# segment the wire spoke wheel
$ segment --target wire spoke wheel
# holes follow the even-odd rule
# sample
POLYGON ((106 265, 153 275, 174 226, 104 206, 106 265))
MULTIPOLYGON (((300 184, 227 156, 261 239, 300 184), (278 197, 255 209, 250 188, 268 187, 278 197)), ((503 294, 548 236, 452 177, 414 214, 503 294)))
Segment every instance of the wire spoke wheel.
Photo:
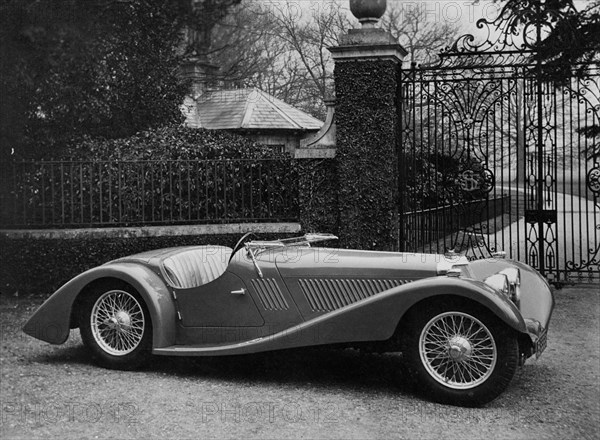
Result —
POLYGON ((430 301, 412 309, 403 321, 399 329, 401 337, 401 350, 406 356, 408 369, 420 385, 424 393, 440 403, 467 406, 479 406, 491 401, 500 395, 509 385, 518 367, 519 355, 518 333, 491 311, 481 305, 463 298, 448 297, 430 301))
POLYGON ((425 325, 419 336, 419 352, 422 363, 426 370, 432 378, 441 384, 452 389, 463 390, 474 388, 485 382, 492 375, 498 359, 498 353, 495 340, 491 332, 481 321, 470 315, 462 312, 452 311, 435 316, 425 325))
POLYGON ((132 352, 139 346, 143 339, 146 322, 142 306, 134 296, 124 290, 111 290, 104 293, 96 300, 90 314, 90 328, 94 340, 103 351, 114 356, 123 356, 132 352))

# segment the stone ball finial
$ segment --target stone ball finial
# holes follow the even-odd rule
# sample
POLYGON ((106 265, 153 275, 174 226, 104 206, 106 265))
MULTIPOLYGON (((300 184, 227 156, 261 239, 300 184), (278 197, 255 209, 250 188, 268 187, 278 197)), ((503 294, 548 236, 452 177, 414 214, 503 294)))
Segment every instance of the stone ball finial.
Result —
POLYGON ((385 12, 387 4, 387 0, 350 0, 350 9, 352 13, 359 21, 362 25, 363 28, 374 28, 376 24, 385 12))

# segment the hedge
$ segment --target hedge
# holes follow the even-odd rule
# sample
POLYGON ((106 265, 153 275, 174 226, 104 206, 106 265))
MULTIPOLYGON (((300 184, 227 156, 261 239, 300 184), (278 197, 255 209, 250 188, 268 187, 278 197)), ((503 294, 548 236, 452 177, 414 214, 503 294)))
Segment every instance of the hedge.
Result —
MULTIPOLYGON (((51 239, 12 239, 0 238, 0 294, 12 294, 17 291, 21 294, 30 294, 47 296, 75 276, 87 270, 114 259, 145 251, 169 247, 193 245, 220 245, 233 247, 240 237, 237 233, 226 235, 179 236, 132 238, 74 239, 63 240, 51 239)), ((260 234, 261 239, 272 239, 290 236, 289 234, 260 234)))
POLYGON ((87 140, 57 156, 53 162, 17 163, 3 174, 7 180, 3 185, 1 225, 48 227, 71 227, 76 226, 164 224, 220 222, 247 220, 291 220, 297 218, 298 194, 296 169, 289 158, 278 156, 269 149, 237 135, 224 132, 175 127, 164 127, 156 130, 144 132, 130 138, 113 140, 87 140))
POLYGON ((361 61, 339 62, 335 67, 337 107, 336 105, 337 150, 339 185, 339 205, 342 246, 353 248, 391 250, 397 249, 398 175, 397 162, 399 119, 398 101, 399 77, 399 65, 393 61, 362 62, 361 61))

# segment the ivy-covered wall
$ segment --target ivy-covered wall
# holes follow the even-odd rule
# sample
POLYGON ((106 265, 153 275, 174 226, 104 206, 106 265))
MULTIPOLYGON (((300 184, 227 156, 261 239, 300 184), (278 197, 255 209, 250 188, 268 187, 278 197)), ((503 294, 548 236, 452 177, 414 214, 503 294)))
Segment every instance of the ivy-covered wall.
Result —
POLYGON ((315 232, 339 234, 338 189, 337 161, 333 159, 301 159, 296 161, 299 179, 299 195, 298 199, 300 212, 300 221, 303 232, 315 232))
MULTIPOLYGON (((18 291, 20 295, 25 294, 48 296, 73 277, 87 270, 114 259, 149 250, 171 247, 191 245, 220 245, 233 247, 240 238, 240 234, 224 234, 222 235, 190 235, 129 238, 27 239, 0 238, 0 293, 11 295, 18 291)), ((260 238, 266 240, 298 235, 299 234, 260 234, 260 238)))
POLYGON ((339 224, 340 246, 350 248, 385 250, 397 250, 398 230, 397 226, 398 206, 397 154, 398 150, 399 116, 398 98, 400 83, 400 67, 396 61, 382 59, 365 61, 337 61, 335 69, 337 153, 339 224))

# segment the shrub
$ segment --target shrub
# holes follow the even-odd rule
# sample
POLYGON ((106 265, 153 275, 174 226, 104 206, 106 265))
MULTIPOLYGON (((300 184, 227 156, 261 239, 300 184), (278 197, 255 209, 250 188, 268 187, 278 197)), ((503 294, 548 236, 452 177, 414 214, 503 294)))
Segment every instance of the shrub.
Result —
POLYGON ((239 135, 219 130, 210 130, 190 128, 182 126, 164 126, 159 128, 138 133, 131 137, 119 139, 86 138, 81 142, 68 148, 55 159, 62 160, 201 160, 232 159, 271 158, 275 156, 270 148, 262 146, 239 135))
MULTIPOLYGON (((191 235, 135 238, 83 238, 60 240, 62 239, 10 239, 0 236, 0 294, 10 294, 17 291, 21 294, 36 294, 48 296, 71 278, 84 271, 114 259, 149 250, 176 246, 199 245, 221 245, 233 247, 240 237, 237 233, 226 235, 191 235)), ((260 238, 265 240, 286 237, 290 234, 260 234, 260 238)))

